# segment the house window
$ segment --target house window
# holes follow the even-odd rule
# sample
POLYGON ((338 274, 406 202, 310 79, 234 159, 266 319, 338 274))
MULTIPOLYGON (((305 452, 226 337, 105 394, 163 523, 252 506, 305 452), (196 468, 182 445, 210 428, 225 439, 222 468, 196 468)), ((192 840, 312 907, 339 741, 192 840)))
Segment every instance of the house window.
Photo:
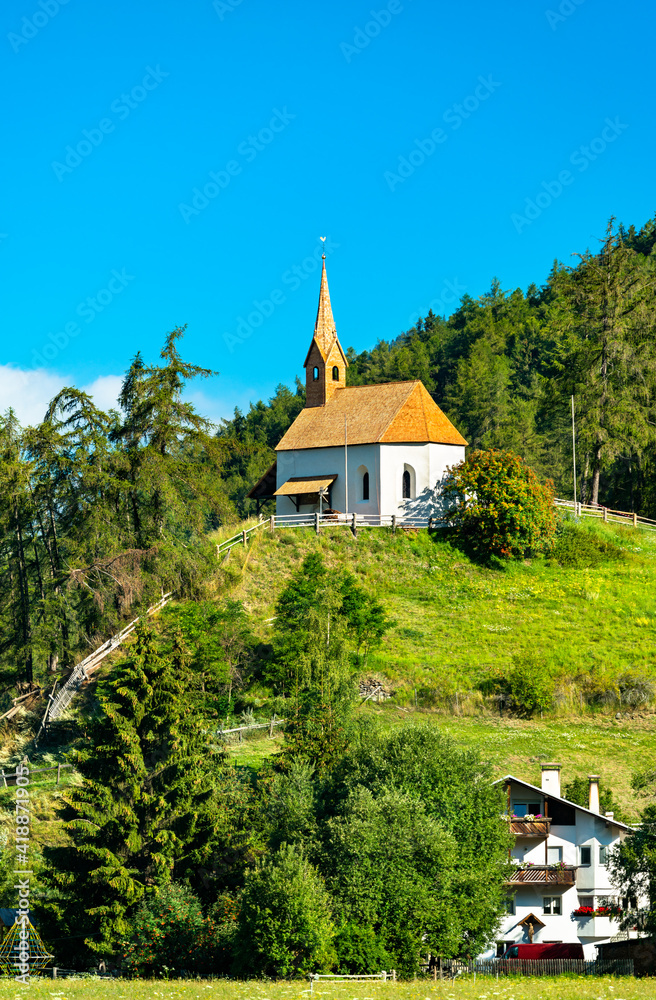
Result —
POLYGON ((578 896, 578 907, 594 908, 594 896, 578 896))
POLYGON ((369 473, 365 472, 362 478, 362 501, 369 501, 369 473))
POLYGON ((608 860, 608 847, 604 846, 599 846, 599 865, 606 865, 608 860))
POLYGON ((635 910, 638 908, 637 903, 637 896, 622 896, 621 899, 621 905, 624 910, 635 910))
POLYGON ((318 367, 315 366, 313 369, 313 380, 318 382, 319 378, 319 371, 318 367))
POLYGON ((505 912, 509 915, 515 915, 515 897, 506 897, 505 904, 505 912))
POLYGON ((332 377, 333 381, 339 381, 339 370, 337 366, 333 366, 332 371, 332 377))
POLYGON ((581 846, 580 849, 580 866, 591 866, 591 846, 581 846))
POLYGON ((547 864, 556 864, 562 861, 562 847, 558 846, 547 846, 547 864))
POLYGON ((404 470, 403 475, 403 489, 402 494, 404 499, 408 499, 411 498, 411 479, 410 474, 408 470, 404 470))
POLYGON ((513 813, 515 816, 522 817, 528 814, 535 815, 542 813, 540 802, 513 802, 513 813))
POLYGON ((496 957, 499 958, 503 957, 508 947, 515 943, 511 941, 496 941, 496 957))
POLYGON ((556 896, 554 897, 543 897, 543 913, 549 915, 561 915, 562 910, 561 905, 561 896, 556 896))

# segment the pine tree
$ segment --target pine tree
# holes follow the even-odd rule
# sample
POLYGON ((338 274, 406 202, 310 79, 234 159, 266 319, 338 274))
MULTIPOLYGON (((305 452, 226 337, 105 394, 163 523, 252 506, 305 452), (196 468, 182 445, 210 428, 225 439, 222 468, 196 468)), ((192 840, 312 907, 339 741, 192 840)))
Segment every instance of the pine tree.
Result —
POLYGON ((90 726, 74 761, 83 779, 81 786, 66 792, 62 815, 70 840, 66 846, 47 849, 47 881, 51 890, 46 913, 57 922, 57 937, 79 935, 88 951, 115 955, 126 934, 131 913, 151 890, 174 879, 184 878, 211 857, 214 831, 220 809, 215 784, 226 757, 209 748, 197 715, 191 711, 184 693, 186 666, 185 648, 178 643, 170 657, 159 656, 152 631, 142 625, 138 630, 133 656, 119 668, 100 696, 100 715, 90 726))

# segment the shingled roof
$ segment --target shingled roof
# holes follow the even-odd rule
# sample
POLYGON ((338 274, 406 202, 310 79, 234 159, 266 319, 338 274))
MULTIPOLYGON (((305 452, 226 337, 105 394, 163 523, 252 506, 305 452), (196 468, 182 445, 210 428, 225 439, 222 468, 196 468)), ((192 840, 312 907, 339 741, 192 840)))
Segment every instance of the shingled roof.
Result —
POLYGON ((348 444, 395 443, 425 443, 430 442, 465 446, 467 443, 433 400, 420 380, 396 383, 340 388, 324 406, 304 408, 277 446, 276 451, 284 451, 337 446, 344 446, 346 419, 348 444))
POLYGON ((324 363, 331 352, 333 345, 337 346, 347 367, 348 363, 338 338, 332 309, 327 279, 325 253, 322 257, 322 271, 319 300, 313 338, 304 363, 304 368, 308 365, 314 344, 316 343, 324 363))

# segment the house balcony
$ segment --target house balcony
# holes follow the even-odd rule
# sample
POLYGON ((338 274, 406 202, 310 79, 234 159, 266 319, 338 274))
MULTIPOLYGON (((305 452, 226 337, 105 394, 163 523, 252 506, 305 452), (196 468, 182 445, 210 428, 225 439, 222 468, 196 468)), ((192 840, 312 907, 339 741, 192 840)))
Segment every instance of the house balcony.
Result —
POLYGON ((544 839, 549 836, 551 820, 544 818, 529 820, 510 818, 510 832, 517 837, 540 839, 544 839))
POLYGON ((531 885, 542 886, 546 885, 563 886, 574 886, 576 882, 576 866, 560 864, 555 866, 525 864, 519 866, 512 872, 507 880, 507 884, 515 886, 524 885, 531 885))

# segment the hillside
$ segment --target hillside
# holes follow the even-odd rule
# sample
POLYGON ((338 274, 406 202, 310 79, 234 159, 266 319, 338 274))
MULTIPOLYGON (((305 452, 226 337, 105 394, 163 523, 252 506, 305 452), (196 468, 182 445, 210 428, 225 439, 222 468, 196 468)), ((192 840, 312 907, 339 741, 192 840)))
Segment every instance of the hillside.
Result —
MULTIPOLYGON (((308 552, 320 551, 332 573, 347 569, 381 601, 394 621, 379 650, 370 655, 363 674, 384 682, 393 697, 378 707, 368 703, 363 711, 377 715, 386 725, 431 719, 460 742, 479 747, 499 775, 510 771, 539 784, 539 760, 556 758, 563 763, 563 781, 595 770, 615 793, 617 801, 631 816, 640 808, 630 787, 632 771, 656 765, 656 716, 654 712, 656 624, 650 593, 656 581, 656 534, 594 523, 580 525, 583 538, 607 545, 612 557, 581 568, 560 565, 555 559, 532 559, 493 569, 473 562, 442 539, 425 533, 392 535, 384 530, 359 531, 357 541, 347 529, 330 529, 317 538, 311 530, 260 531, 246 550, 237 546, 220 568, 217 590, 243 601, 260 640, 268 643, 277 596, 308 552), (519 663, 543 678, 553 698, 550 710, 530 718, 500 706, 498 696, 507 686, 507 675, 519 663)), ((270 690, 255 676, 242 694, 242 703, 265 717, 273 704, 270 690)), ((278 741, 259 740, 233 747, 236 760, 254 767, 278 746, 278 741)))
POLYGON ((579 529, 584 536, 612 543, 612 557, 582 568, 561 566, 555 559, 536 558, 494 569, 476 563, 444 541, 425 532, 393 535, 383 528, 359 532, 357 540, 344 528, 325 530, 318 539, 310 529, 278 530, 272 537, 267 529, 257 533, 246 551, 236 546, 221 570, 217 589, 243 601, 261 640, 266 643, 276 600, 290 575, 310 551, 319 551, 332 571, 349 569, 384 605, 394 622, 378 651, 368 657, 367 670, 386 675, 399 705, 409 704, 416 688, 418 705, 452 710, 457 706, 465 715, 480 711, 484 698, 477 690, 484 681, 504 674, 517 659, 531 663, 554 679, 556 710, 629 710, 651 700, 650 684, 655 680, 656 623, 650 591, 656 580, 656 533, 587 523, 579 529))

